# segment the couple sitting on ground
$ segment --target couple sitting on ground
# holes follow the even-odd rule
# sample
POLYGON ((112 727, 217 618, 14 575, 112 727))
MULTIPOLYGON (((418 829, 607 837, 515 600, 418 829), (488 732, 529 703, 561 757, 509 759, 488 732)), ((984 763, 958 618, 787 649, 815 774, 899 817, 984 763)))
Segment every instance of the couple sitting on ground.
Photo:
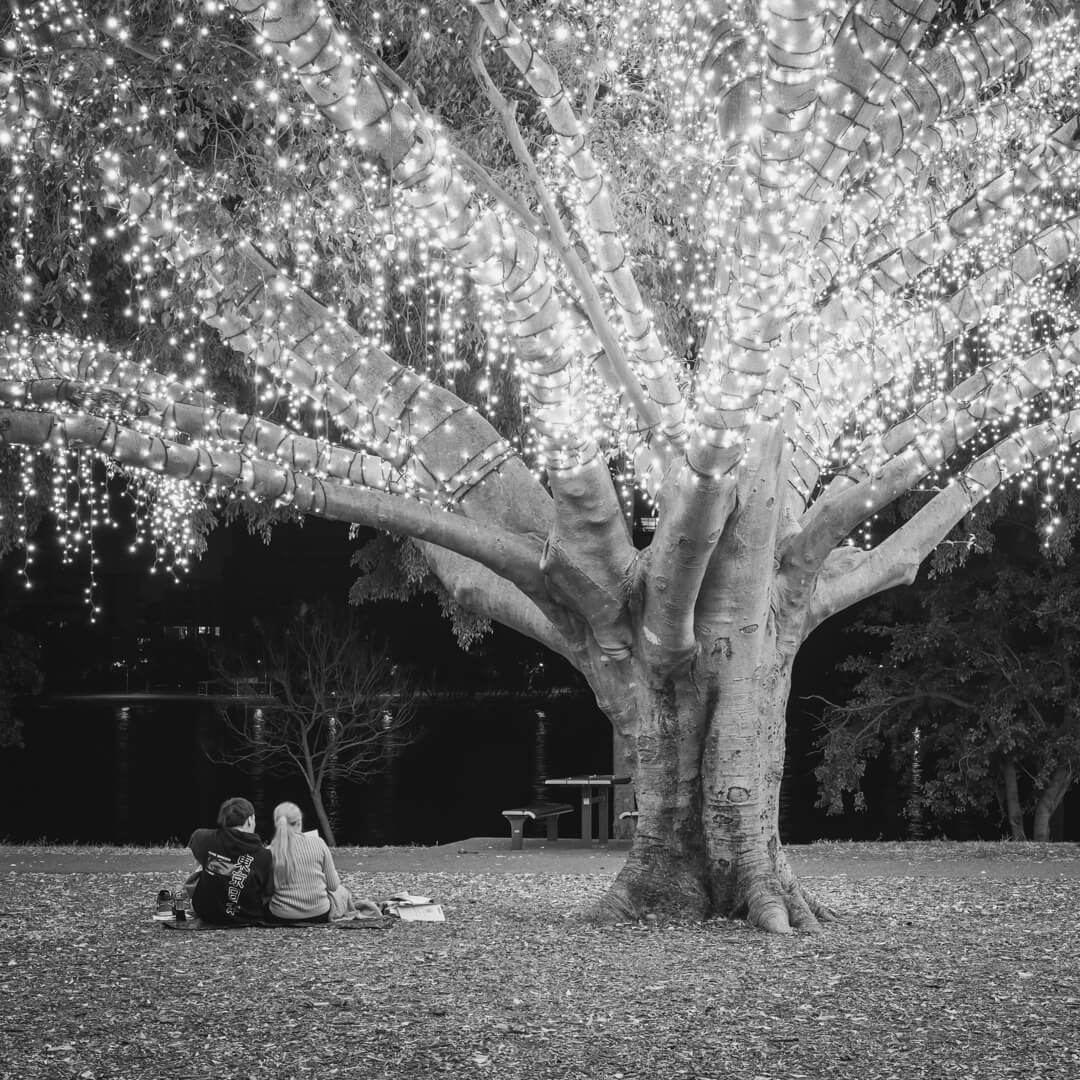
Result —
POLYGON ((348 916, 380 914, 378 906, 367 900, 354 901, 338 876, 331 852, 317 832, 304 833, 301 810, 291 802, 280 803, 274 810, 274 835, 268 849, 256 832, 254 806, 245 798, 228 798, 219 809, 217 829, 199 828, 192 835, 188 845, 201 867, 188 886, 193 910, 202 921, 219 925, 267 924, 294 925, 321 923, 348 916))

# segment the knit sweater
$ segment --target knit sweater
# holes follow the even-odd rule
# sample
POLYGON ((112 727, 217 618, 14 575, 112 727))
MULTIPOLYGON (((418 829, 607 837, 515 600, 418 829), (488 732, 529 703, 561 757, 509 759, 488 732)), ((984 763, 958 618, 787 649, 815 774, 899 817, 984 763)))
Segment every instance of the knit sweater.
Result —
POLYGON ((321 837, 315 832, 293 834, 291 844, 293 857, 287 880, 279 885, 275 874, 275 892, 269 904, 270 913, 280 918, 293 919, 310 918, 326 914, 330 909, 329 892, 338 889, 341 884, 329 849, 321 837))

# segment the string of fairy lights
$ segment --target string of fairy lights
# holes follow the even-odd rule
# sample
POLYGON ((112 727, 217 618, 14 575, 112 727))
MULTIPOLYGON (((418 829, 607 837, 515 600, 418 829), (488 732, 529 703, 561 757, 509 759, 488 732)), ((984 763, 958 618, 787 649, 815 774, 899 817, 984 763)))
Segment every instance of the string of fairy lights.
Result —
MULTIPOLYGON (((620 392, 579 347, 562 377, 573 406, 432 472, 424 460, 425 439, 462 419, 433 387, 468 388, 480 413, 498 422, 511 404, 538 421, 552 387, 524 364, 497 288, 471 275, 389 172, 326 122, 290 66, 225 3, 180 1, 156 11, 133 3, 101 19, 74 0, 19 4, 0 50, 0 155, 10 176, 4 256, 16 302, 2 329, 9 335, 0 370, 6 380, 37 378, 30 343, 45 328, 79 334, 122 286, 127 356, 142 371, 165 365, 169 383, 206 396, 220 376, 222 336, 239 356, 231 378, 256 413, 319 439, 386 455, 393 443, 397 492, 448 508, 511 452, 520 455, 541 478, 559 462, 551 440, 586 438, 617 466, 624 493, 647 480, 632 471, 642 426, 620 392), (360 364, 374 350, 412 369, 406 393, 394 384, 367 401, 331 383, 342 339, 360 364), (280 293, 240 294, 225 278, 236 251, 210 242, 224 208, 234 231, 280 270, 280 293), (296 286, 319 298, 336 324, 301 341, 291 329, 296 286), (62 233, 65 264, 43 273, 43 245, 62 233), (122 260, 126 284, 103 283, 99 266, 107 257, 122 260), (145 182, 154 197, 150 209, 132 209, 132 190, 145 182), (225 65, 219 36, 245 59, 225 65), (72 293, 57 304, 50 281, 63 281, 72 293)), ((767 396, 796 402, 805 494, 853 459, 868 460, 896 422, 996 357, 1023 356, 1076 325, 1075 256, 1039 239, 1078 213, 1080 151, 1043 168, 1039 147, 1080 105, 1080 53, 1075 15, 1032 33, 1022 78, 1002 46, 1004 75, 984 85, 971 76, 958 117, 946 116, 894 155, 852 151, 848 168, 824 191, 812 166, 833 144, 843 97, 828 38, 847 31, 848 5, 824 2, 806 11, 813 33, 763 6, 672 5, 661 0, 555 0, 512 12, 521 34, 557 68, 626 227, 623 237, 701 440, 729 446, 746 436, 728 417, 782 414, 767 396), (811 40, 816 63, 800 77, 821 91, 787 136, 771 96, 783 82, 774 55, 811 40), (982 208, 959 233, 942 227, 943 216, 1023 159, 1044 172, 1025 196, 982 208), (930 268, 891 292, 867 275, 867 268, 919 241, 930 268), (837 267, 824 244, 855 203, 870 216, 837 267), (732 339, 766 356, 769 378, 742 370, 732 339), (1042 263, 1005 274, 1026 242, 1042 263)), ((400 11, 369 6, 341 12, 355 70, 383 79, 389 101, 402 98, 370 57, 466 41, 469 5, 445 4, 400 11)), ((241 496, 125 470, 137 511, 138 542, 154 546, 161 564, 181 570, 201 539, 191 524, 203 500, 241 496)), ((110 521, 106 483, 91 453, 53 446, 50 503, 65 560, 91 548, 94 531, 110 521)), ((565 214, 573 241, 596 264, 603 239, 590 224, 587 201, 558 138, 539 127, 532 134, 537 168, 565 214)), ((1069 378, 983 426, 969 453, 1071 405, 1069 378)), ((932 50, 971 50, 974 38, 948 34, 932 48, 917 46, 906 62, 925 73, 937 70, 932 50)), ((1035 480, 1051 504, 1077 464, 1067 452, 1035 480)), ((582 302, 556 251, 542 243, 542 257, 566 305, 582 302)), ((449 163, 456 134, 433 103, 420 118, 449 163)), ((503 158, 490 176, 524 201, 532 201, 519 167, 503 158)), ((15 530, 27 554, 27 582, 35 552, 25 508, 15 508, 15 530)), ((502 76, 520 103, 532 100, 525 79, 507 65, 502 76)), ((34 454, 21 458, 25 500, 38 492, 34 454)), ((617 327, 619 307, 596 273, 606 319, 617 327)), ((473 186, 471 196, 512 220, 514 212, 473 186)), ((922 481, 929 491, 948 482, 947 462, 922 481)), ((891 56, 884 43, 864 60, 877 72, 891 56)), ((227 445, 208 434, 201 443, 214 452, 227 445)), ((872 519, 856 540, 873 543, 872 519)))

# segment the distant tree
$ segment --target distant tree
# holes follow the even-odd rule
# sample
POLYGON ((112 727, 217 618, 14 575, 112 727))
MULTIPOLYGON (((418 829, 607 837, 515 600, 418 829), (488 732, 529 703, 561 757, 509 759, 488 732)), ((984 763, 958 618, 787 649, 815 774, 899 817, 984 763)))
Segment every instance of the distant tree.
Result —
POLYGON ((951 574, 922 579, 914 593, 886 595, 854 627, 886 642, 883 654, 851 656, 840 667, 859 676, 850 700, 827 708, 820 743, 825 755, 817 773, 822 786, 819 803, 835 813, 842 808, 844 793, 855 793, 858 802, 868 762, 888 751, 911 790, 908 811, 939 821, 964 810, 989 811, 999 804, 1013 840, 1027 839, 1026 817, 1030 818, 1032 839, 1048 840, 1050 819, 1071 785, 1080 760, 1080 706, 1076 699, 1076 680, 1080 670, 1080 559, 1069 542, 1057 544, 1050 557, 1039 557, 1029 537, 1016 537, 1019 515, 1013 512, 993 529, 998 539, 991 551, 975 557, 951 574))
POLYGON ((373 643, 352 618, 336 616, 327 609, 306 606, 278 633, 263 629, 259 670, 265 674, 274 703, 255 708, 224 707, 223 714, 232 739, 214 758, 227 763, 260 765, 276 772, 302 776, 327 842, 334 847, 336 840, 324 796, 331 778, 363 783, 378 773, 393 752, 413 740, 419 691, 405 672, 395 665, 386 651, 373 643))

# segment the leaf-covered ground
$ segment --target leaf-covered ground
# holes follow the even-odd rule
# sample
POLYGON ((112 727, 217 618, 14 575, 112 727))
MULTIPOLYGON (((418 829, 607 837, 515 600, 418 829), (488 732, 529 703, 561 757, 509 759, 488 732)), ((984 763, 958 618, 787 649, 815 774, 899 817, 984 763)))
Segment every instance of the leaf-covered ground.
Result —
POLYGON ((611 871, 587 874, 449 872, 345 874, 356 893, 381 898, 403 887, 438 899, 447 913, 445 924, 397 924, 387 931, 329 929, 174 932, 149 919, 154 893, 164 883, 160 871, 49 873, 0 862, 0 1078, 229 1080, 298 1077, 416 1077, 686 1080, 996 1078, 1075 1080, 1080 1074, 1080 885, 1074 845, 1029 851, 987 845, 981 854, 952 845, 842 845, 832 858, 807 862, 807 885, 844 916, 823 935, 775 939, 728 921, 697 925, 593 927, 580 919, 581 909, 604 890, 611 871), (995 853, 1009 863, 1008 875, 972 873, 973 856, 996 866, 995 853), (887 866, 882 877, 844 873, 844 862, 887 866), (1064 873, 1047 873, 1047 862, 1057 860, 1064 873))

